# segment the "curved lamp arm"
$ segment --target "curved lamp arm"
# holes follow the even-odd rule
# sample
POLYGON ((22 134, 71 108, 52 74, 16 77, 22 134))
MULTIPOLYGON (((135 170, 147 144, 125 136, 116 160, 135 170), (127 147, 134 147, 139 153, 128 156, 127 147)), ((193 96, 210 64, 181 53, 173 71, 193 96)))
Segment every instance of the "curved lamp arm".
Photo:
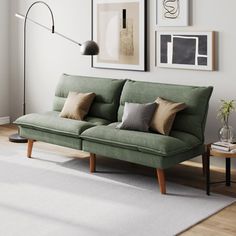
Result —
POLYGON ((50 12, 52 21, 52 33, 56 32, 55 31, 54 16, 52 11, 48 4, 42 1, 37 1, 33 3, 32 3, 28 9, 26 13, 25 20, 25 24, 24 24, 26 28, 26 23, 28 15, 32 7, 37 4, 42 4, 46 6, 50 12))
POLYGON ((35 6, 37 4, 41 4, 45 5, 50 12, 51 17, 52 21, 52 27, 51 32, 54 33, 55 31, 54 20, 54 16, 52 11, 48 4, 42 1, 37 1, 33 3, 32 3, 28 9, 24 20, 24 53, 23 57, 24 57, 23 61, 24 65, 23 72, 24 70, 23 79, 23 115, 27 114, 26 113, 26 35, 27 23, 28 15, 33 6, 35 6))

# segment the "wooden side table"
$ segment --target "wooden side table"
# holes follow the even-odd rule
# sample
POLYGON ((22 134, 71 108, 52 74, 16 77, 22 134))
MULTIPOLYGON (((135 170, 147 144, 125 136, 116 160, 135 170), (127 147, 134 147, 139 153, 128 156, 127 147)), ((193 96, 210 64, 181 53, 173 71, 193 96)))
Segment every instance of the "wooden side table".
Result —
POLYGON ((233 181, 231 181, 231 158, 236 158, 236 153, 225 152, 223 151, 212 149, 211 148, 211 144, 208 144, 206 147, 206 154, 204 155, 205 161, 204 161, 205 166, 206 182, 206 191, 207 195, 210 195, 210 185, 215 184, 221 183, 225 183, 227 187, 228 186, 231 186, 231 183, 236 183, 233 181), (223 181, 214 182, 210 182, 210 160, 211 156, 213 158, 225 158, 225 180, 223 181))

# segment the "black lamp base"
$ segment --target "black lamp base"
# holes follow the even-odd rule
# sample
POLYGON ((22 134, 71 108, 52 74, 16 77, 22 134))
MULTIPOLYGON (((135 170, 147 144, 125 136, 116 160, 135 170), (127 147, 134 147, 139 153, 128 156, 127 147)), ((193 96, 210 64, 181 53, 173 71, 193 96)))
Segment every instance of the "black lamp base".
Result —
POLYGON ((27 143, 28 141, 26 138, 22 137, 17 133, 9 136, 9 140, 10 142, 19 143, 27 143))

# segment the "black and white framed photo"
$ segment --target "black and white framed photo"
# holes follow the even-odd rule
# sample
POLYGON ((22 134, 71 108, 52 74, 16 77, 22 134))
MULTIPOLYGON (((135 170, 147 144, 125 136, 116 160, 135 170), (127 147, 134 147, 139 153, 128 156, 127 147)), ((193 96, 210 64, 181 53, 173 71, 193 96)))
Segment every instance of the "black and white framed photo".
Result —
POLYGON ((99 55, 92 58, 92 67, 129 70, 146 71, 146 20, 146 0, 92 0, 92 39, 98 43, 100 50, 99 55))
POLYGON ((156 45, 157 53, 156 51, 157 61, 157 66, 161 67, 174 68, 186 69, 203 70, 207 70, 211 71, 214 70, 214 59, 215 55, 214 50, 214 36, 215 34, 213 30, 209 32, 156 32, 156 45))
POLYGON ((189 24, 189 0, 156 0, 156 13, 157 25, 160 26, 166 26, 164 27, 173 26, 188 26, 189 24))

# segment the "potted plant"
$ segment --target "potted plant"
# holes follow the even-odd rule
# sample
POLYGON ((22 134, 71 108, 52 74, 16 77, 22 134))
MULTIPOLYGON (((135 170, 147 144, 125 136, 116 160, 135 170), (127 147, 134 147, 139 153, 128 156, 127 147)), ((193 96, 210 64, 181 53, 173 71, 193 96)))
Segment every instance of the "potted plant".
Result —
POLYGON ((220 141, 225 142, 232 142, 233 140, 234 132, 233 134, 233 129, 229 124, 229 119, 230 115, 234 110, 235 112, 235 107, 234 100, 228 100, 230 101, 225 100, 221 100, 221 104, 218 110, 217 118, 218 117, 220 118, 223 125, 224 126, 220 129, 219 134, 220 141))

